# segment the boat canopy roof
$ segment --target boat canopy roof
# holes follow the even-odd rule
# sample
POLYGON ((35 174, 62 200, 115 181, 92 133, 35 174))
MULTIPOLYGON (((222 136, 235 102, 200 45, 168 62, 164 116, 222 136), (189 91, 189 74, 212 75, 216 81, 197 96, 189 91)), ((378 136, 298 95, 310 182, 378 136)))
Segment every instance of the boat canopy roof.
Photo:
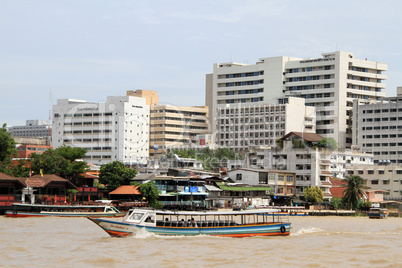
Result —
POLYGON ((131 212, 135 211, 136 212, 142 213, 149 212, 155 213, 159 215, 184 215, 199 216, 220 215, 247 215, 266 214, 270 214, 280 212, 280 210, 278 209, 257 209, 243 210, 235 211, 231 210, 209 211, 170 211, 154 210, 136 209, 132 209, 131 212))
POLYGON ((28 207, 47 208, 58 208, 62 209, 77 208, 98 208, 111 207, 110 205, 102 204, 101 203, 92 205, 53 205, 35 204, 30 204, 16 203, 11 204, 14 206, 24 207, 28 207))

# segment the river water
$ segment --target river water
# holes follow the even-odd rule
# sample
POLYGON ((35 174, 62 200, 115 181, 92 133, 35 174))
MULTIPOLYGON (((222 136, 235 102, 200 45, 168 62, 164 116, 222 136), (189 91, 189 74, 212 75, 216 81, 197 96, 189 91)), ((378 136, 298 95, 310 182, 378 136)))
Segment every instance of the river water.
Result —
POLYGON ((274 266, 287 267, 402 267, 402 218, 390 218, 378 220, 365 217, 338 217, 334 216, 320 217, 290 217, 292 224, 291 236, 286 237, 267 237, 231 238, 200 236, 194 237, 164 237, 151 234, 144 231, 134 236, 125 238, 112 238, 97 226, 85 218, 60 218, 56 217, 38 218, 7 218, 0 215, 0 267, 170 267, 270 267, 274 266))

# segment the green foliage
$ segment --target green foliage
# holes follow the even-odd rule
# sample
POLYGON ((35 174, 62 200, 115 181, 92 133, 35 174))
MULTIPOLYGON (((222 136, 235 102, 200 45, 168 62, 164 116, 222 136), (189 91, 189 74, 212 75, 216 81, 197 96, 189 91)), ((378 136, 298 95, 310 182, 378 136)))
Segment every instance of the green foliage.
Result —
POLYGON ((370 201, 364 201, 360 203, 359 202, 358 208, 362 210, 365 210, 366 211, 370 209, 372 204, 371 203, 370 201))
POLYGON ((338 147, 338 143, 332 138, 324 138, 317 143, 317 147, 322 148, 326 148, 332 150, 336 150, 338 147))
POLYGON ((336 210, 342 207, 342 198, 337 197, 333 197, 330 202, 331 207, 336 210))
POLYGON ((298 137, 294 137, 292 140, 293 148, 303 148, 307 147, 307 145, 304 140, 298 137))
POLYGON ((71 148, 73 147, 63 145, 63 146, 56 148, 55 151, 57 154, 72 162, 78 159, 82 159, 84 158, 87 151, 88 150, 86 150, 82 148, 71 148))
POLYGON ((313 203, 313 204, 318 203, 323 201, 323 193, 321 189, 317 186, 313 187, 308 187, 308 188, 304 190, 304 196, 307 201, 313 203))
POLYGON ((137 173, 135 169, 131 169, 125 166, 122 162, 118 161, 113 161, 113 162, 102 165, 100 169, 99 182, 105 185, 107 185, 109 190, 112 191, 121 185, 130 185, 131 180, 135 177, 137 173))
POLYGON ((63 177, 62 174, 68 167, 69 161, 60 155, 58 155, 54 149, 49 148, 48 150, 39 155, 34 153, 30 155, 31 167, 32 171, 36 174, 40 174, 40 170, 42 170, 44 174, 55 174, 63 177))
POLYGON ((28 165, 26 160, 20 159, 19 159, 17 165, 13 165, 11 170, 12 176, 17 177, 29 177, 29 170, 28 165))
POLYGON ((356 209, 358 206, 360 198, 364 195, 364 193, 365 183, 363 178, 359 176, 353 175, 349 175, 345 180, 347 184, 344 186, 348 186, 347 187, 343 193, 345 202, 348 206, 348 207, 352 209, 356 209))
POLYGON ((279 148, 283 148, 283 140, 277 139, 276 144, 279 148))
POLYGON ((56 149, 51 149, 51 148, 39 155, 37 154, 31 154, 30 157, 31 164, 31 168, 34 173, 39 174, 42 168, 43 174, 55 174, 59 176, 69 180, 76 184, 80 173, 85 173, 88 169, 87 163, 84 161, 75 161, 76 159, 80 159, 85 156, 86 150, 81 148, 74 148, 67 146, 63 146, 56 149))
POLYGON ((2 128, 0 128, 0 172, 2 172, 7 174, 12 175, 10 169, 11 161, 12 157, 17 156, 18 154, 17 150, 15 148, 16 143, 15 141, 7 131, 6 124, 3 124, 2 128))
POLYGON ((177 149, 173 150, 173 154, 177 154, 179 157, 186 158, 194 158, 199 161, 202 161, 204 169, 209 170, 216 168, 222 163, 226 163, 228 160, 243 159, 243 156, 228 148, 220 148, 213 150, 208 148, 204 148, 203 150, 197 151, 193 149, 185 150, 181 150, 177 149))
POLYGON ((155 186, 153 182, 147 182, 149 183, 141 184, 139 186, 139 190, 141 193, 144 198, 145 196, 146 201, 148 201, 150 207, 159 209, 163 207, 163 205, 158 201, 159 195, 159 191, 157 187, 158 186, 155 186))

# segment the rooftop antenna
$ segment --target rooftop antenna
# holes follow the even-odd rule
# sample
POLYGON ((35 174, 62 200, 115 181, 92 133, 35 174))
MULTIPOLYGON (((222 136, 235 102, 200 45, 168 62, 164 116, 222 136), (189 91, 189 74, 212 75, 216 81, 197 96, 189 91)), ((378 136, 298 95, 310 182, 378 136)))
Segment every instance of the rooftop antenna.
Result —
POLYGON ((48 127, 48 145, 51 145, 51 113, 52 97, 52 93, 50 88, 49 93, 49 110, 48 127))

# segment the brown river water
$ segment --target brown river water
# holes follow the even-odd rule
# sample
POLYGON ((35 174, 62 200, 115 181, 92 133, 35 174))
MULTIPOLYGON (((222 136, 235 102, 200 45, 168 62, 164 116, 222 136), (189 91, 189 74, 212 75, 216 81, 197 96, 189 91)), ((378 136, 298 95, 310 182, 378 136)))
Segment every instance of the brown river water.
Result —
POLYGON ((185 267, 271 267, 275 266, 286 267, 402 267, 402 218, 390 218, 378 220, 361 217, 338 217, 334 216, 320 217, 290 217, 292 224, 291 235, 286 237, 269 237, 229 238, 204 236, 188 237, 164 237, 151 234, 145 231, 131 237, 123 238, 112 238, 97 226, 85 218, 60 218, 56 217, 40 218, 7 218, 0 215, 0 267, 185 267))

